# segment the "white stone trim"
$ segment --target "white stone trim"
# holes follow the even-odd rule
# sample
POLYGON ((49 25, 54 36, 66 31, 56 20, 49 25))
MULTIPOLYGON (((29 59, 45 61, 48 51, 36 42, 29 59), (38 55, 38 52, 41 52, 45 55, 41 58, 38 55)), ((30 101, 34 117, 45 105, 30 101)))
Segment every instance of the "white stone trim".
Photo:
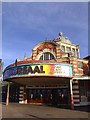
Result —
POLYGON ((73 61, 73 64, 77 64, 77 61, 73 61))
POLYGON ((78 93, 79 95, 79 90, 73 90, 73 93, 78 93))
POLYGON ((23 99, 23 97, 19 97, 19 100, 22 101, 23 99))
POLYGON ((73 68, 73 71, 77 72, 78 70, 75 68, 73 68))
POLYGON ((22 102, 23 100, 24 87, 22 86, 20 86, 19 95, 19 103, 24 103, 22 102))
POLYGON ((74 99, 74 102, 80 102, 80 99, 74 99))
POLYGON ((19 93, 23 93, 23 91, 19 91, 19 93))
POLYGON ((76 85, 76 82, 78 86, 78 80, 74 80, 76 81, 73 81, 73 86, 75 82, 76 85))
POLYGON ((20 85, 20 89, 23 89, 25 87, 21 86, 20 85))
POLYGON ((24 104, 24 101, 19 101, 20 104, 24 104))
POLYGON ((79 89, 79 86, 77 85, 73 85, 73 89, 79 89))
POLYGON ((72 95, 74 96, 72 97, 79 98, 79 95, 72 95))
POLYGON ((77 68, 77 65, 73 65, 74 68, 77 68))
POLYGON ((80 102, 79 104, 74 104, 74 106, 80 106, 80 102))
POLYGON ((19 94, 19 96, 23 96, 23 94, 19 94))
POLYGON ((38 60, 40 60, 38 59, 42 56, 40 55, 44 55, 42 54, 46 52, 48 52, 52 54, 53 54, 54 58, 56 59, 55 53, 54 52, 47 49, 47 51, 46 50, 43 52, 43 51, 38 54, 35 59, 38 60))

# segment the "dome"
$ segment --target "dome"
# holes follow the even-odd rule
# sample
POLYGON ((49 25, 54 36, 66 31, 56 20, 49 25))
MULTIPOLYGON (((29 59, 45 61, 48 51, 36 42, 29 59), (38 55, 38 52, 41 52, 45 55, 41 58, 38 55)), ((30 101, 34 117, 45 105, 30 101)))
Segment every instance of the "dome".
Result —
POLYGON ((71 41, 68 39, 63 41, 66 43, 71 44, 71 41))
POLYGON ((63 36, 62 41, 69 44, 72 44, 70 40, 66 37, 64 37, 63 36))
POLYGON ((59 39, 63 42, 68 44, 72 44, 68 37, 65 37, 61 31, 59 34, 59 39))

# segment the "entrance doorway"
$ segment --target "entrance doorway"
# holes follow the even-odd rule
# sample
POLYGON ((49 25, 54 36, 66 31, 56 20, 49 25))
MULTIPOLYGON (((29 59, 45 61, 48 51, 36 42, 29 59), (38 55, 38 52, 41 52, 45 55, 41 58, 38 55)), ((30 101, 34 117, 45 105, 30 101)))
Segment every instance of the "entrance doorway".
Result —
POLYGON ((69 100, 68 96, 69 94, 69 90, 66 86, 66 88, 31 88, 27 89, 27 97, 28 103, 42 103, 56 105, 62 105, 66 104, 67 106, 68 102, 68 98, 69 100))

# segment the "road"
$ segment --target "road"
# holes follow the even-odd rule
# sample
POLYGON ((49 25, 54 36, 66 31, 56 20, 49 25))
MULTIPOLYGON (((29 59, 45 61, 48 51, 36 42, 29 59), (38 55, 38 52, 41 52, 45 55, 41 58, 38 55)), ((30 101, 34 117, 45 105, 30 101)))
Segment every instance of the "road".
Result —
POLYGON ((47 106, 43 105, 30 105, 30 104, 28 105, 15 103, 11 103, 7 106, 3 104, 2 107, 2 118, 37 118, 39 120, 40 118, 40 120, 44 118, 78 118, 80 120, 79 118, 87 118, 89 117, 89 113, 87 112, 78 111, 74 110, 64 109, 52 107, 47 106))

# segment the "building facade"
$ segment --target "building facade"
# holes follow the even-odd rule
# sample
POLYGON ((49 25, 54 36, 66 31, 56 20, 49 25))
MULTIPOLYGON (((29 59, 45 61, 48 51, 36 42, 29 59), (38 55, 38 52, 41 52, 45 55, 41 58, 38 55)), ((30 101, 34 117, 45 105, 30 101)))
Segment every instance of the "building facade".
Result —
POLYGON ((2 59, 0 59, 0 82, 2 78, 2 59))
MULTIPOLYGON (((89 105, 90 103, 90 87, 89 89, 90 83, 90 76, 89 78, 90 72, 90 63, 89 59, 81 59, 80 56, 80 46, 78 45, 72 44, 70 40, 61 33, 59 33, 59 35, 56 39, 52 40, 46 40, 38 44, 32 49, 32 53, 30 57, 28 58, 27 59, 25 55, 23 59, 24 60, 20 60, 16 59, 14 63, 6 67, 4 71, 3 77, 4 81, 7 81, 14 85, 18 86, 16 91, 14 90, 15 94, 14 98, 15 100, 15 96, 18 96, 18 102, 27 104, 31 103, 36 104, 40 104, 44 103, 46 104, 63 105, 67 105, 72 107, 76 106, 89 105)), ((13 95, 11 91, 10 96, 11 98, 13 95)))

